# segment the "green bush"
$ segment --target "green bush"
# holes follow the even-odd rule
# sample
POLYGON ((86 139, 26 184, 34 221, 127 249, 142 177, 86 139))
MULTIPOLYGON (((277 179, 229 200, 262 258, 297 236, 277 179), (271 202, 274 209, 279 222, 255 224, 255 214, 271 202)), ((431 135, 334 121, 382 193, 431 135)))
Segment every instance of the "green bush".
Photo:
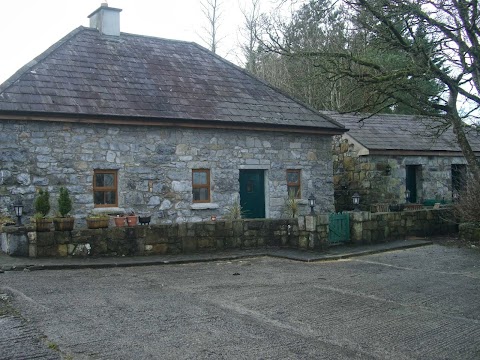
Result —
POLYGON ((37 196, 34 203, 35 212, 37 213, 41 213, 43 217, 47 216, 50 210, 50 196, 48 190, 43 191, 45 190, 40 189, 38 192, 37 196))
POLYGON ((58 210, 61 216, 61 217, 65 217, 69 214, 72 209, 72 201, 69 195, 69 193, 67 189, 63 187, 61 187, 59 191, 58 206, 58 210))

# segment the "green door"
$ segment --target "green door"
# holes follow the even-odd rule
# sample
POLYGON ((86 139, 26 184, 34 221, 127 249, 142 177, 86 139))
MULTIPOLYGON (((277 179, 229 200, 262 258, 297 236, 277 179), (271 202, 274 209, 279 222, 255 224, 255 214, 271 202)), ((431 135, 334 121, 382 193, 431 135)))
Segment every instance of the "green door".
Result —
POLYGON ((411 203, 416 203, 417 199, 417 166, 415 165, 406 165, 406 189, 410 191, 410 197, 408 201, 411 203))
POLYGON ((240 184, 240 202, 245 218, 265 218, 265 198, 264 175, 264 170, 240 170, 240 176, 239 180, 240 184))

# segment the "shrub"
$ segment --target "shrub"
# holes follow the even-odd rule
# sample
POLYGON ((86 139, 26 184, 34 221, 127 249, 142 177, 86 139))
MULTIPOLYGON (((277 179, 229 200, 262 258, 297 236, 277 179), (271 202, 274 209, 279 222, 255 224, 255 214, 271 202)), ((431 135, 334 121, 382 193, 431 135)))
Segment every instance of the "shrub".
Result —
POLYGON ((288 196, 285 200, 285 210, 286 214, 290 217, 295 218, 298 216, 299 210, 299 205, 295 196, 295 192, 289 192, 288 196))
POLYGON ((232 204, 231 206, 226 207, 225 219, 229 220, 234 220, 241 219, 244 214, 244 212, 242 208, 238 199, 235 199, 232 204))
POLYGON ((69 193, 67 189, 63 187, 60 187, 59 193, 58 204, 58 209, 61 216, 63 217, 67 216, 72 209, 72 201, 69 195, 69 193))
POLYGON ((480 224, 480 183, 476 182, 472 177, 466 183, 465 190, 460 193, 458 198, 454 205, 454 212, 457 218, 463 223, 473 223, 480 224))
POLYGON ((47 216, 50 210, 50 196, 48 190, 43 191, 45 190, 40 189, 38 192, 37 196, 34 203, 35 212, 38 213, 42 214, 43 218, 47 216))

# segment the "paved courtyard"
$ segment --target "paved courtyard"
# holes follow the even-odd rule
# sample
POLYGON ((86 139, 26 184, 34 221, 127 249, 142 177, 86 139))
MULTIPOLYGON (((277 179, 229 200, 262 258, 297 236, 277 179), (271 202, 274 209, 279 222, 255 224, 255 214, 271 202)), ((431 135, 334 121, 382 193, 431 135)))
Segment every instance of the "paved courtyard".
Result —
MULTIPOLYGON (((9 294, 13 308, 18 310, 27 325, 45 336, 44 343, 64 358, 85 359, 397 359, 480 359, 480 251, 433 245, 424 247, 361 257, 343 261, 307 263, 265 257, 241 260, 178 265, 86 270, 7 272, 0 274, 0 293, 9 294)), ((0 321, 0 350, 16 346, 8 339, 9 327, 0 321)))

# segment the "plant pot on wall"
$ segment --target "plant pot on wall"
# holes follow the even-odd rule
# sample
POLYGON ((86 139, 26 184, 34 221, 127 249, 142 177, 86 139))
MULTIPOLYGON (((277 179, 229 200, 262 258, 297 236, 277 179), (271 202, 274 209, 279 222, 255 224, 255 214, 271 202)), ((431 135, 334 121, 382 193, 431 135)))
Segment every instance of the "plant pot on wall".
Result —
POLYGON ((97 217, 99 218, 86 218, 87 226, 90 230, 91 229, 108 228, 109 223, 109 219, 107 216, 106 218, 102 217, 97 217))
POLYGON ((54 218, 53 220, 55 231, 72 231, 74 227, 74 218, 72 217, 67 217, 63 218, 59 217, 61 218, 54 218))
POLYGON ((149 224, 151 221, 151 216, 149 215, 140 215, 138 218, 138 223, 139 221, 140 225, 149 225, 149 224))
POLYGON ((39 232, 49 232, 51 228, 52 220, 47 218, 36 218, 35 221, 36 231, 39 232))
POLYGON ((126 218, 128 226, 136 226, 138 221, 138 217, 135 215, 128 215, 126 218))
POLYGON ((126 220, 125 216, 118 216, 114 217, 115 226, 120 227, 124 227, 126 222, 126 220))

